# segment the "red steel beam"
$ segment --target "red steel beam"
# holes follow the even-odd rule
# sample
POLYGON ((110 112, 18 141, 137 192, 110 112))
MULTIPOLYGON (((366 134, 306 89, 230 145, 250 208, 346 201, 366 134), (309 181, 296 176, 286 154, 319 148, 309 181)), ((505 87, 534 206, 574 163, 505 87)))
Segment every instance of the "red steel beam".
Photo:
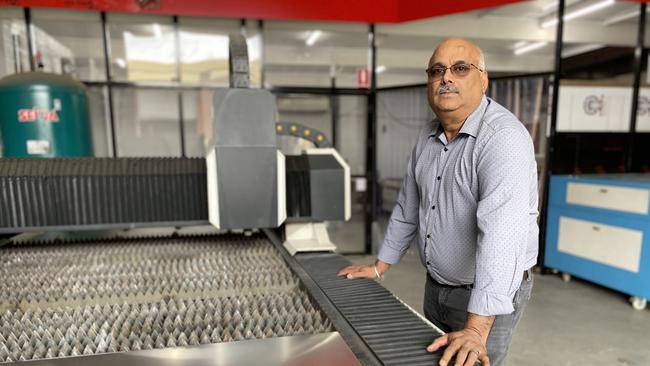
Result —
POLYGON ((142 13, 172 15, 200 16, 234 18, 300 20, 350 21, 372 23, 395 23, 504 5, 523 0, 370 0, 191 0, 39 0, 0 0, 0 6, 36 7, 115 12, 142 13))

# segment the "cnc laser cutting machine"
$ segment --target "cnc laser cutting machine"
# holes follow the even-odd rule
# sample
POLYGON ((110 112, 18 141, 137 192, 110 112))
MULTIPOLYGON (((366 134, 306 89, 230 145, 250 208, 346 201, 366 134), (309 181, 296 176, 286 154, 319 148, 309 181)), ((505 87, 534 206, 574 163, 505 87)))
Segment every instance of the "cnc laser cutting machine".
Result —
POLYGON ((347 280, 335 274, 349 263, 329 240, 323 221, 350 219, 350 171, 335 149, 314 149, 295 156, 284 156, 276 146, 276 107, 274 96, 265 90, 248 88, 248 63, 244 38, 232 35, 230 49, 231 88, 215 92, 213 129, 206 158, 104 158, 0 159, 0 233, 7 235, 0 250, 0 363, 38 365, 433 365, 441 355, 427 353, 425 348, 441 332, 374 280, 347 280))

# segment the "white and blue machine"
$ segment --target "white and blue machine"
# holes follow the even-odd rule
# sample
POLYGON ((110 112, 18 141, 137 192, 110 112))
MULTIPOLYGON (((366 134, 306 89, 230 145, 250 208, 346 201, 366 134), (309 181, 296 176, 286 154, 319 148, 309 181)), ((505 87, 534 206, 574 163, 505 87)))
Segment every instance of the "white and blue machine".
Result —
POLYGON ((593 176, 552 176, 550 184, 545 259, 545 266, 562 271, 566 281, 573 275, 630 295, 633 307, 640 310, 645 308, 650 297, 650 174, 617 174, 593 176))

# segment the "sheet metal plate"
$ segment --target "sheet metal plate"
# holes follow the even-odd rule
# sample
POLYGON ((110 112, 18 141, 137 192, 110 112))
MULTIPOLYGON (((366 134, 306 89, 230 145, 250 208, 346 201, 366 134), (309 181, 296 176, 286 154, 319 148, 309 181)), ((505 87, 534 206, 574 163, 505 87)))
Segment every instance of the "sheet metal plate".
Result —
POLYGON ((6 365, 47 366, 79 366, 84 365, 103 366, 107 365, 170 366, 186 365, 191 366, 228 366, 261 365, 296 366, 300 365, 321 366, 331 365, 344 366, 360 366, 361 364, 337 332, 294 336, 205 345, 193 347, 182 347, 118 353, 109 353, 86 356, 71 357, 7 363, 6 365))

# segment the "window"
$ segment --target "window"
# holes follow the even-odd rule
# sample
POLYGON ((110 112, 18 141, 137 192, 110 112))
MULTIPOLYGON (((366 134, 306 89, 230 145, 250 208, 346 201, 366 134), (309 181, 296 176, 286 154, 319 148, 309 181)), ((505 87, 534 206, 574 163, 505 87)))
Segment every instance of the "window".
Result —
POLYGON ((35 56, 37 67, 41 66, 44 71, 69 75, 78 79, 88 81, 105 81, 106 77, 103 43, 102 27, 99 13, 82 11, 35 9, 31 9, 32 15, 33 32, 35 44, 35 56))
POLYGON ((335 77, 336 87, 357 88, 357 74, 359 70, 367 68, 368 60, 368 25, 358 23, 309 22, 275 21, 268 21, 264 23, 265 60, 265 83, 267 87, 278 86, 293 86, 330 87, 332 78, 335 77))
POLYGON ((211 18, 198 18, 180 17, 179 22, 179 27, 181 70, 181 82, 188 83, 214 84, 218 86, 229 86, 229 34, 238 34, 240 30, 240 22, 236 20, 223 20, 211 18))
POLYGON ((181 155, 178 92, 173 90, 156 89, 152 88, 142 89, 127 87, 117 87, 113 89, 117 153, 117 157, 177 157, 181 155))
POLYGON ((0 76, 2 76, 18 72, 29 71, 29 63, 28 46, 23 12, 23 8, 9 7, 2 7, 0 10, 0 76))
POLYGON ((178 80, 177 65, 176 40, 171 17, 156 16, 133 14, 109 14, 107 18, 109 30, 111 54, 111 73, 113 80, 119 81, 148 82, 169 82, 178 80))

